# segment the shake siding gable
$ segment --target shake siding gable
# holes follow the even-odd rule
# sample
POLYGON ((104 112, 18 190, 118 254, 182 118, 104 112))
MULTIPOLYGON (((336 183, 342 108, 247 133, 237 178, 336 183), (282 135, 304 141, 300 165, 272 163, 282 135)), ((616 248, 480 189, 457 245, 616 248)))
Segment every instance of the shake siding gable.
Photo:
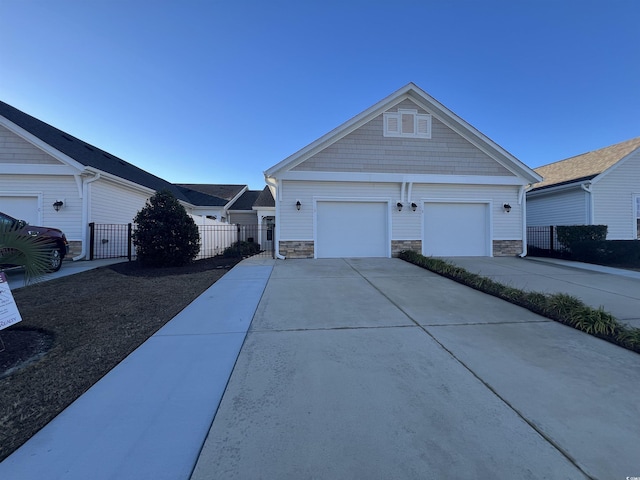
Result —
POLYGON ((608 233, 607 238, 611 240, 624 239, 635 239, 637 235, 634 213, 634 196, 640 194, 640 150, 637 150, 628 158, 608 172, 602 175, 601 179, 597 180, 592 187, 594 198, 594 224, 603 224, 608 226, 608 233))
POLYGON ((60 162, 41 150, 4 127, 0 125, 0 164, 32 164, 36 165, 49 164, 60 165, 60 162))
MULTIPOLYGON (((376 173, 435 174, 458 175, 513 176, 511 172, 437 119, 432 118, 432 139, 383 137, 383 114, 380 115, 295 167, 293 171, 355 172, 376 173)), ((396 111, 400 108, 414 109, 421 113, 426 112, 411 101, 406 100, 388 111, 396 111)))

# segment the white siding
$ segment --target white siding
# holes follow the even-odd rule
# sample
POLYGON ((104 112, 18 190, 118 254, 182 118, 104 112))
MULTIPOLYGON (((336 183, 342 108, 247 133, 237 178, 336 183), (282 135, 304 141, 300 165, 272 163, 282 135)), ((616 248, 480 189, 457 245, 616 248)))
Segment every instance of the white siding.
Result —
POLYGON ((314 216, 313 207, 315 199, 329 198, 338 199, 352 199, 365 198, 391 202, 391 221, 392 225, 391 240, 403 240, 420 239, 422 235, 422 201, 438 199, 486 201, 490 203, 491 209, 493 239, 522 240, 522 206, 518 204, 518 187, 509 186, 413 184, 411 200, 420 206, 413 213, 405 191, 404 208, 400 213, 394 206, 401 198, 401 183, 380 183, 283 181, 281 195, 279 202, 279 216, 280 240, 314 240, 313 222, 314 216), (511 213, 504 213, 502 206, 506 202, 512 206, 511 213), (302 205, 301 210, 297 212, 295 204, 299 200, 302 205))
MULTIPOLYGON (((433 118, 431 138, 392 138, 383 136, 383 116, 382 114, 291 170, 296 171, 370 172, 389 173, 476 175, 505 176, 514 176, 508 170, 438 120, 433 118)), ((425 113, 408 99, 390 111, 395 111, 399 108, 409 108, 418 109, 419 113, 425 113)))
POLYGON ((243 212, 239 213, 233 212, 229 212, 230 223, 234 224, 243 225, 257 225, 258 223, 257 215, 255 211, 249 212, 243 212))
POLYGON ((477 185, 414 184, 412 197, 424 200, 480 201, 490 203, 492 223, 492 240, 522 240, 523 210, 522 205, 518 203, 519 188, 514 186, 477 185), (506 203, 512 206, 511 211, 507 214, 502 207, 506 203))
POLYGON ((43 202, 39 206, 39 223, 44 226, 59 228, 66 234, 68 239, 74 241, 82 239, 81 221, 82 217, 82 201, 75 181, 72 176, 28 175, 0 175, 0 195, 13 195, 24 194, 41 196, 43 202), (55 211, 52 205, 57 200, 64 200, 64 206, 59 212, 55 211))
POLYGON ((589 224, 589 194, 583 190, 579 186, 573 189, 541 196, 532 196, 527 198, 527 226, 533 226, 564 225, 582 225, 589 224))
POLYGON ((608 225, 608 233, 607 238, 611 240, 628 239, 637 239, 636 220, 634 216, 634 196, 640 194, 640 151, 636 151, 633 155, 627 158, 593 185, 594 199, 594 224, 608 225))
POLYGON ((102 179, 89 184, 90 194, 90 209, 89 222, 104 224, 123 224, 132 223, 135 216, 145 205, 147 200, 151 195, 129 189, 106 180, 102 179))

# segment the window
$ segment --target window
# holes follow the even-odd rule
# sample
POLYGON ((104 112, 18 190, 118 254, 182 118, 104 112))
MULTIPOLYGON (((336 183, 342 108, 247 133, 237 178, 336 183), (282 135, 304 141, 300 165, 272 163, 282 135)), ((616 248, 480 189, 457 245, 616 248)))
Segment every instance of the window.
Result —
POLYGON ((384 126, 384 137, 431 138, 431 115, 427 114, 418 114, 416 110, 400 109, 396 112, 386 112, 383 114, 384 126))

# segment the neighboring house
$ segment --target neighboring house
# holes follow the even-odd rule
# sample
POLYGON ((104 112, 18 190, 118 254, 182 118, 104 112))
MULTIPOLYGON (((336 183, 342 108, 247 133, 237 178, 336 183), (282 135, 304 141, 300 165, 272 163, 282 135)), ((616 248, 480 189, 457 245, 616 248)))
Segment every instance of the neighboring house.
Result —
POLYGON ((219 210, 213 214, 215 218, 226 223, 231 223, 228 212, 230 207, 247 191, 248 185, 232 184, 177 184, 177 186, 183 188, 216 198, 225 200, 220 206, 219 210))
POLYGON ((213 196, 217 198, 221 198, 227 201, 223 208, 223 216, 221 219, 229 223, 244 225, 252 225, 265 226, 268 224, 273 224, 275 220, 275 204, 270 190, 267 186, 262 190, 249 190, 247 185, 207 184, 178 184, 178 186, 213 196))
POLYGON ((290 258, 371 257, 389 257, 406 248, 435 256, 486 256, 523 254, 526 231, 525 220, 525 187, 542 179, 536 173, 415 85, 410 83, 301 150, 265 171, 265 179, 275 194, 277 254, 290 258))
POLYGON ((88 224, 124 224, 132 222, 135 215, 155 192, 164 189, 171 191, 200 226, 222 221, 228 216, 227 209, 248 188, 240 185, 232 198, 221 197, 186 186, 174 185, 98 148, 16 109, 0 101, 0 210, 33 224, 50 226, 62 229, 72 245, 71 256, 77 259, 84 258, 88 252, 88 224))
POLYGON ((545 179, 533 185, 527 193, 527 226, 570 225, 608 225, 608 240, 636 239, 640 238, 640 137, 540 167, 534 170, 545 179))
POLYGON ((179 186, 187 188, 227 200, 224 209, 224 216, 219 218, 229 223, 236 224, 244 227, 241 232, 240 239, 245 240, 253 240, 260 244, 264 250, 270 250, 275 222, 275 202, 270 190, 267 186, 262 190, 249 190, 247 185, 201 184, 179 184, 179 186))

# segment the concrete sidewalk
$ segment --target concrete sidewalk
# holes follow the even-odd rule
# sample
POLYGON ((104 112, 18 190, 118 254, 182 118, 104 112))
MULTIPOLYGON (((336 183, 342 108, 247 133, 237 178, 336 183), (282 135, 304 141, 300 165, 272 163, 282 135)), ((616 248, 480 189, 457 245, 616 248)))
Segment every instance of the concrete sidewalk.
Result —
MULTIPOLYGON (((126 258, 116 258, 114 259, 85 260, 77 261, 64 261, 60 270, 56 272, 48 273, 35 279, 34 283, 42 282, 66 276, 101 267, 123 262, 128 261, 126 258)), ((5 271, 9 285, 12 290, 25 286, 24 270, 21 268, 16 268, 5 271)))
POLYGON ((188 479, 197 459, 256 309, 273 268, 274 260, 250 259, 240 263, 213 285, 20 448, 0 464, 0 478, 22 480, 95 480, 188 479))
MULTIPOLYGON (((395 259, 268 260, 248 259, 239 264, 0 465, 0 479, 132 479, 357 478, 378 479, 399 478, 621 478, 640 475, 640 404, 640 356, 395 259)), ((467 269, 531 280, 536 276, 575 283, 579 270, 559 271, 555 265, 504 262, 500 259, 476 259, 478 263, 467 262, 467 269)), ((611 294, 606 288, 592 288, 593 301, 611 294)))
POLYGON ((396 259, 290 260, 276 263, 191 480, 263 478, 267 479, 406 478, 521 478, 612 479, 640 475, 640 356, 396 259))
POLYGON ((506 285, 525 290, 547 293, 565 293, 577 297, 586 304, 595 308, 602 307, 621 321, 633 327, 640 328, 640 272, 631 271, 596 265, 562 260, 531 257, 524 258, 514 257, 459 257, 445 259, 467 270, 495 280, 506 285))

